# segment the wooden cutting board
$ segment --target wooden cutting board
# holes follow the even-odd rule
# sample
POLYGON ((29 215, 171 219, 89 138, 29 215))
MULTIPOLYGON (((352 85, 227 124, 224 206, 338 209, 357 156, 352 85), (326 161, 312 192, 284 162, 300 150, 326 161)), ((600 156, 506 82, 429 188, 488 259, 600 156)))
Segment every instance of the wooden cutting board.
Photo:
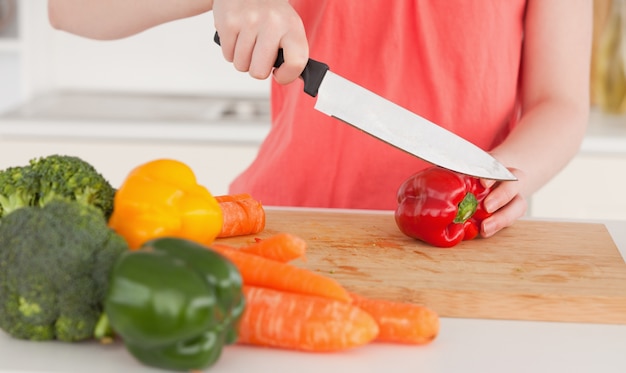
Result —
POLYGON ((521 220, 491 238, 466 241, 450 249, 436 248, 404 236, 397 228, 392 213, 368 213, 320 210, 267 209, 266 229, 258 235, 220 240, 233 244, 251 243, 255 237, 266 237, 283 231, 300 236, 307 241, 307 261, 297 260, 292 263, 335 278, 349 290, 365 296, 424 304, 446 317, 578 322, 626 324, 626 265, 605 226, 601 224, 521 220))

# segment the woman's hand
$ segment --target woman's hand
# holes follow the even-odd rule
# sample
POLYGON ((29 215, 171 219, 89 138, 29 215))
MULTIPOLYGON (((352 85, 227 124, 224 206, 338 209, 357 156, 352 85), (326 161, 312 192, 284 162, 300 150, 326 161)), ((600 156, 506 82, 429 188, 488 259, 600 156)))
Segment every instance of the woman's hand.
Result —
POLYGON ((521 193, 526 176, 522 170, 516 169, 509 169, 517 177, 518 181, 506 181, 498 183, 492 180, 481 180, 484 186, 493 188, 489 195, 484 199, 483 203, 486 210, 493 215, 483 221, 481 227, 481 236, 486 238, 492 236, 502 229, 512 225, 517 220, 526 214, 528 205, 526 199, 521 193))
POLYGON ((223 54, 226 60, 232 63, 237 70, 248 73, 253 77, 259 79, 266 79, 274 70, 274 77, 279 84, 287 84, 297 79, 304 69, 308 60, 308 44, 302 20, 287 0, 213 0, 213 10, 216 30, 218 31, 223 54), (284 62, 279 68, 273 69, 279 48, 283 48, 284 62))

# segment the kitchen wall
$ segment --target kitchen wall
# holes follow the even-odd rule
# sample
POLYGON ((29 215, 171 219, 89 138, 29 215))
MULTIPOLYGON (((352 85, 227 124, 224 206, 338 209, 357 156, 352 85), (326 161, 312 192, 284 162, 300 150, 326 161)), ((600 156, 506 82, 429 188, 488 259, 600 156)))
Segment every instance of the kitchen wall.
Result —
POLYGON ((112 41, 95 41, 52 29, 47 22, 46 1, 37 0, 28 10, 30 17, 24 20, 28 23, 29 65, 29 74, 39 77, 38 82, 31 82, 35 93, 51 89, 90 90, 111 90, 201 94, 256 95, 267 95, 269 81, 260 81, 250 78, 247 74, 236 71, 221 55, 221 50, 213 41, 214 28, 212 14, 208 13, 194 17, 165 24, 124 39, 112 41))
POLYGON ((229 182, 251 162, 269 124, 267 109, 258 110, 249 104, 250 99, 260 99, 260 106, 269 95, 269 80, 259 81, 237 71, 222 57, 220 47, 213 42, 214 28, 211 13, 162 25, 125 39, 110 41, 96 41, 52 29, 47 18, 47 0, 17 1, 19 8, 18 23, 8 39, 0 39, 0 117, 0 168, 24 163, 34 157, 55 153, 77 155, 89 161, 117 186, 134 165, 159 157, 177 158, 193 167, 200 181, 217 194, 226 193, 229 182), (126 102, 119 102, 122 97, 133 97, 126 102), (155 118, 159 113, 166 113, 165 118, 155 118), (203 101, 208 101, 206 108, 200 106, 203 101), (83 100, 73 101, 78 96, 84 96, 83 100), (227 118, 220 118, 220 113, 226 114, 227 118))
MULTIPOLYGON (((117 185, 131 166, 159 155, 177 158, 192 165, 202 181, 216 193, 226 193, 229 182, 253 160, 259 144, 270 125, 266 112, 262 118, 239 120, 237 127, 226 121, 221 123, 200 122, 204 132, 203 139, 198 139, 198 130, 184 130, 200 123, 186 109, 187 118, 175 121, 164 118, 146 126, 135 110, 132 115, 125 110, 126 105, 111 108, 111 100, 99 99, 90 113, 117 111, 125 119, 104 120, 96 114, 90 115, 89 104, 75 110, 78 114, 56 116, 52 121, 45 118, 45 113, 58 113, 50 102, 69 102, 56 96, 39 102, 33 102, 35 98, 61 92, 114 92, 135 95, 141 101, 155 95, 158 99, 195 96, 268 98, 269 80, 259 81, 237 71, 222 58, 220 48, 211 41, 215 32, 211 13, 159 26, 119 41, 94 41, 51 29, 47 18, 47 2, 43 0, 19 1, 19 26, 13 31, 13 39, 3 45, 0 38, 0 111, 4 103, 23 101, 22 110, 11 116, 0 117, 0 168, 24 162, 43 153, 64 152, 87 158, 117 185), (143 128, 149 128, 149 136, 142 138, 143 128), (176 130, 176 139, 167 136, 176 130)), ((626 199, 621 197, 626 188, 626 115, 609 115, 594 109, 588 133, 579 155, 563 171, 530 200, 529 215, 535 217, 576 219, 626 219, 626 199)))

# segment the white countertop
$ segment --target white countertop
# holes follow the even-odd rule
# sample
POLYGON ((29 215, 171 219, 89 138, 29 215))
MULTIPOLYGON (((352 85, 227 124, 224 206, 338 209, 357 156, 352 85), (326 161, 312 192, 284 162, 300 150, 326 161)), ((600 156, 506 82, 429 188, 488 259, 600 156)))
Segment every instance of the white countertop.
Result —
POLYGON ((626 115, 614 115, 603 113, 598 110, 591 110, 588 129, 580 150, 581 153, 596 154, 615 154, 626 155, 626 115))
MULTIPOLYGON (((99 139, 145 141, 162 140, 185 142, 238 142, 260 144, 270 130, 270 107, 268 97, 223 97, 168 95, 114 92, 54 92, 47 95, 39 96, 0 115, 0 138, 30 138, 99 139)), ((584 154, 613 154, 626 155, 626 115, 610 115, 595 109, 591 111, 588 131, 579 151, 584 154)))
POLYGON ((117 92, 57 92, 40 96, 0 114, 0 139, 53 139, 135 141, 207 142, 260 144, 270 130, 270 106, 268 97, 240 97, 192 95, 167 95, 117 92))
MULTIPOLYGON (((587 324, 496 320, 442 318, 440 334, 434 342, 425 346, 409 346, 375 343, 346 352, 327 354, 315 354, 235 345, 226 347, 220 361, 205 371, 214 373, 247 372, 264 373, 286 372, 311 373, 343 371, 364 373, 393 372, 443 372, 447 373, 468 372, 493 373, 555 373, 559 372, 576 373, 626 373, 626 325, 587 324)), ((72 344, 56 342, 32 342, 13 339, 0 331, 0 373, 17 372, 126 372, 131 373, 164 372, 143 366, 132 358, 121 344, 101 345, 95 342, 72 344)), ((621 253, 626 258, 626 222, 610 221, 605 224, 621 253)))

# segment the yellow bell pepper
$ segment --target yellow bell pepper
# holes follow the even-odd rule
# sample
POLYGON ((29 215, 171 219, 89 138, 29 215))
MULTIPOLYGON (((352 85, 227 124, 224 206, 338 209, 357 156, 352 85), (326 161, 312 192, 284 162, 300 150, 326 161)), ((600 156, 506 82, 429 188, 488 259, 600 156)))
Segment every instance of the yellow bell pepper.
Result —
POLYGON ((198 184, 196 177, 190 167, 179 161, 168 159, 158 159, 141 165, 132 170, 115 194, 113 212, 109 220, 109 226, 119 234, 125 238, 131 249, 136 249, 149 240, 162 237, 174 237, 188 239, 206 245, 211 244, 222 229, 223 221, 222 212, 218 202, 204 186, 198 184))

